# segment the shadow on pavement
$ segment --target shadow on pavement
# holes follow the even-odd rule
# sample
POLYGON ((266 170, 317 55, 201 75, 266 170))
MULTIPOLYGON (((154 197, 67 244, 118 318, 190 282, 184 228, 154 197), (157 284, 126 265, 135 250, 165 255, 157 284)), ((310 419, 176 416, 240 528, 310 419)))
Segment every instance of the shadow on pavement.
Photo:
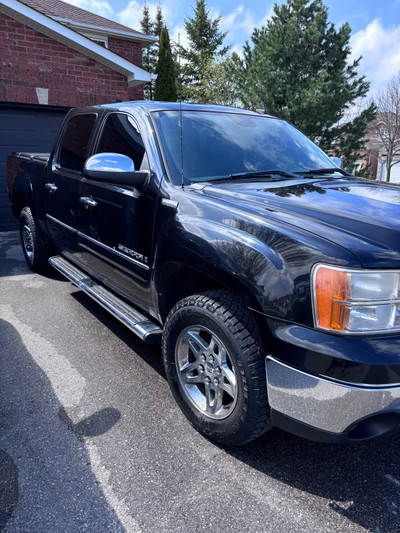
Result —
POLYGON ((161 355, 161 348, 159 344, 151 345, 145 343, 114 317, 86 294, 80 290, 70 295, 77 301, 115 335, 121 339, 130 349, 137 354, 162 377, 166 378, 161 355))
MULTIPOLYGON (((0 277, 10 276, 35 275, 35 273, 30 269, 26 263, 23 253, 18 232, 0 232, 0 277)), ((44 273, 40 274, 40 276, 48 279, 52 279, 65 282, 69 282, 67 279, 49 265, 49 269, 44 273)))
POLYGON ((76 424, 72 423, 64 407, 59 401, 48 378, 27 350, 15 328, 5 320, 0 321, 0 529, 8 532, 25 531, 32 533, 47 531, 125 531, 106 498, 91 468, 90 456, 84 442, 84 438, 100 435, 111 429, 120 419, 120 412, 110 407, 101 410, 76 424))
POLYGON ((274 428, 252 443, 237 449, 230 448, 225 450, 240 461, 265 474, 304 492, 327 499, 331 509, 364 528, 375 533, 398 533, 400 529, 400 464, 399 460, 400 440, 399 435, 386 438, 382 437, 375 440, 348 444, 320 444, 296 437, 274 428))
POLYGON ((2 531, 10 518, 18 502, 18 471, 10 455, 4 451, 0 449, 0 531, 2 531))
POLYGON ((121 416, 120 412, 116 409, 112 408, 104 408, 76 424, 74 424, 68 415, 64 407, 60 407, 58 415, 59 418, 75 436, 79 441, 84 442, 84 437, 93 437, 101 435, 107 432, 120 420, 121 416))

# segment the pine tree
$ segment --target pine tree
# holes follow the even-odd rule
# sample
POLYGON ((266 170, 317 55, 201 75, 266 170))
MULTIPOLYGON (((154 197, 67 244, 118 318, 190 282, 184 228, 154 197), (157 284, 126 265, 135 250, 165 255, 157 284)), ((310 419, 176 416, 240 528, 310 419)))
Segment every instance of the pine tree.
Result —
POLYGON ((161 32, 165 24, 162 12, 162 9, 160 4, 158 4, 154 23, 154 35, 160 38, 161 32))
POLYGON ((209 11, 206 8, 206 0, 197 0, 193 17, 188 17, 185 22, 185 28, 188 35, 189 43, 188 49, 181 47, 181 53, 182 57, 185 61, 182 71, 183 79, 185 85, 197 83, 202 79, 202 65, 217 58, 225 56, 229 50, 231 46, 224 46, 223 42, 228 32, 219 31, 220 17, 212 18, 209 11))
POLYGON ((191 84, 185 88, 185 96, 187 100, 197 103, 207 104, 228 105, 235 105, 235 100, 234 95, 231 89, 232 84, 225 66, 225 61, 221 60, 207 60, 201 65, 202 71, 202 79, 196 84, 191 84))
MULTIPOLYGON (((146 0, 145 1, 142 10, 142 18, 140 23, 141 27, 141 31, 147 35, 158 37, 158 41, 152 45, 146 48, 143 52, 143 68, 149 72, 154 74, 158 59, 159 40, 162 29, 164 25, 164 20, 161 6, 158 4, 154 22, 151 18, 148 5, 146 0)), ((154 89, 155 81, 144 84, 144 93, 145 99, 153 100, 154 96, 154 89)))
MULTIPOLYGON (((145 1, 142 10, 142 18, 140 22, 141 31, 147 35, 153 35, 153 31, 154 25, 151 20, 148 5, 146 0, 145 1)), ((154 63, 153 59, 154 53, 152 49, 155 45, 147 47, 143 50, 142 59, 142 65, 145 70, 151 73, 154 72, 154 63)), ((144 93, 145 99, 152 99, 152 82, 144 84, 144 93)))
POLYGON ((159 47, 159 54, 156 69, 157 78, 155 82, 155 89, 154 96, 156 100, 163 101, 176 101, 177 99, 176 79, 175 70, 175 64, 173 60, 168 32, 166 27, 164 26, 161 31, 159 47))
POLYGON ((145 0, 143 5, 142 12, 142 18, 140 22, 141 30, 144 34, 148 35, 152 35, 153 33, 153 29, 154 25, 152 21, 151 21, 149 9, 148 5, 146 0, 145 0))
POLYGON ((351 27, 346 23, 337 30, 328 20, 327 8, 321 0, 288 0, 280 6, 275 4, 273 16, 266 26, 253 31, 251 44, 245 42, 243 59, 233 53, 229 71, 236 87, 236 94, 245 107, 256 109, 264 105, 267 112, 291 122, 324 149, 338 152, 348 158, 356 150, 362 149, 367 125, 373 118, 375 111, 374 105, 367 108, 358 116, 356 121, 341 121, 349 108, 368 93, 369 83, 358 72, 360 59, 349 61, 351 27))

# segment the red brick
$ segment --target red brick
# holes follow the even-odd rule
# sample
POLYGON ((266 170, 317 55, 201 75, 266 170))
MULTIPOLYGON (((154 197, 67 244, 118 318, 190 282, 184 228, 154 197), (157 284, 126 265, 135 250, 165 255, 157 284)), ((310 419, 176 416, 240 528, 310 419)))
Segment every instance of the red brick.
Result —
POLYGON ((6 26, 16 28, 20 28, 22 24, 12 19, 10 19, 5 21, 6 26))
MULTIPOLYGON (((64 45, 0 13, 0 78, 0 100, 28 103, 37 103, 36 87, 44 87, 49 89, 49 105, 57 105, 74 106, 115 102, 116 100, 143 99, 143 91, 141 87, 128 89, 126 79, 123 75, 64 45)), ((141 64, 141 44, 110 38, 110 50, 137 64, 141 64)))
POLYGON ((10 45, 10 50, 16 51, 19 52, 26 52, 26 47, 13 45, 10 45))

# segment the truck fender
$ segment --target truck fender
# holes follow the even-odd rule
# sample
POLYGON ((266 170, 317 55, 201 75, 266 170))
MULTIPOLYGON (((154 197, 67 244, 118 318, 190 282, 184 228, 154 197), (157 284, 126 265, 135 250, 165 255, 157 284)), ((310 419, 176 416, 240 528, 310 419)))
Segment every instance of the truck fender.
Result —
MULTIPOLYGON (((256 310, 262 311, 267 301, 272 314, 280 315, 278 301, 293 292, 293 280, 282 256, 275 250, 252 235, 230 226, 193 217, 180 217, 179 222, 173 225, 168 224, 160 231, 156 249, 155 278, 156 293, 162 297, 162 288, 171 283, 177 286, 173 289, 178 292, 182 283, 182 277, 187 271, 196 272, 221 286, 236 292, 247 293, 251 306, 256 306, 256 310), (275 310, 273 301, 277 303, 275 310)), ((162 301, 159 301, 159 308, 165 307, 162 301)))

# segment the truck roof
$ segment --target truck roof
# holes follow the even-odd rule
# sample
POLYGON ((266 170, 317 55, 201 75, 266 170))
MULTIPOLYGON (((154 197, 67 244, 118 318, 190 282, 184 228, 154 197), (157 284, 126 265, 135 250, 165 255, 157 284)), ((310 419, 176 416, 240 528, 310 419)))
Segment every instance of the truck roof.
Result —
MULTIPOLYGON (((116 111, 121 111, 129 109, 141 109, 149 112, 156 111, 179 110, 181 108, 185 111, 197 110, 219 112, 227 112, 254 115, 261 115, 255 111, 246 110, 241 108, 231 107, 219 105, 197 104, 182 102, 171 102, 149 101, 143 100, 141 101, 136 101, 120 102, 100 105, 91 107, 85 109, 108 109, 116 111)), ((276 118, 269 115, 264 114, 260 116, 267 116, 271 118, 276 118)))

